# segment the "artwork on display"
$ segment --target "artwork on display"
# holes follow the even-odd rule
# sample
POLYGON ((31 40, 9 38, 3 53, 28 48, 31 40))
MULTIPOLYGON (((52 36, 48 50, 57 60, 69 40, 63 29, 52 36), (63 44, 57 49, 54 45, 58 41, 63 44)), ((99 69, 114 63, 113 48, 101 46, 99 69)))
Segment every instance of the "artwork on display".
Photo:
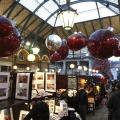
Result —
POLYGON ((35 72, 37 73, 33 74, 32 88, 32 99, 34 94, 35 97, 35 89, 37 92, 36 91, 36 96, 38 91, 39 94, 41 94, 42 91, 43 93, 44 87, 44 72, 35 72))
POLYGON ((37 89, 38 91, 42 89, 44 89, 44 72, 36 72, 33 76, 32 89, 37 89))
POLYGON ((17 73, 17 77, 16 86, 16 91, 15 98, 18 99, 28 100, 29 98, 29 89, 30 77, 30 73, 17 73))
POLYGON ((55 113, 57 114, 61 112, 62 111, 60 106, 57 106, 56 104, 55 109, 55 113))
POLYGON ((0 120, 14 120, 13 117, 13 113, 12 108, 8 108, 10 109, 5 109, 0 111, 0 120))
POLYGON ((30 112, 28 111, 21 110, 20 113, 19 120, 24 120, 25 116, 30 112))
POLYGON ((46 100, 44 101, 48 104, 50 113, 54 113, 55 109, 55 100, 46 100))
POLYGON ((60 103, 61 113, 58 114, 64 114, 61 116, 68 116, 68 108, 67 103, 63 100, 61 100, 60 103))
POLYGON ((38 93, 37 90, 33 89, 31 95, 31 99, 37 97, 38 93))
POLYGON ((6 72, 0 72, 0 100, 7 99, 8 97, 9 87, 9 83, 10 73, 6 72))
POLYGON ((46 75, 46 82, 45 86, 46 84, 45 89, 46 91, 55 92, 56 92, 56 73, 52 72, 51 73, 47 72, 46 75))
POLYGON ((68 89, 76 90, 77 88, 77 81, 76 76, 68 76, 68 89))

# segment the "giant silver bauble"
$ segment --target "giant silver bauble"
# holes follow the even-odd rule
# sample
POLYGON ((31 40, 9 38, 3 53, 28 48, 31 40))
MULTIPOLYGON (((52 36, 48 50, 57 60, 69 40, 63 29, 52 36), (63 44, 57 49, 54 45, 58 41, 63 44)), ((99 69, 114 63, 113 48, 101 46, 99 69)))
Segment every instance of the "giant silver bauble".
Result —
POLYGON ((53 35, 49 35, 46 39, 45 43, 47 48, 51 51, 55 51, 59 49, 61 47, 62 41, 60 37, 58 35, 52 34, 53 35))

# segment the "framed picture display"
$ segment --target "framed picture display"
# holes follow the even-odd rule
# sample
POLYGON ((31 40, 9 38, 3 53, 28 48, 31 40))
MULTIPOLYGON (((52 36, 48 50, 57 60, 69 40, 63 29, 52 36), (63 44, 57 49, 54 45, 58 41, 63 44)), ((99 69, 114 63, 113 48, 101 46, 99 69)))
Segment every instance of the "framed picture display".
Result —
POLYGON ((76 90, 77 88, 77 81, 76 76, 68 76, 68 89, 76 90))
POLYGON ((9 85, 9 83, 10 73, 6 72, 0 72, 0 100, 7 99, 8 99, 9 85))
POLYGON ((29 111, 21 110, 20 113, 19 120, 24 120, 25 116, 29 113, 29 111))
POLYGON ((48 104, 50 113, 54 113, 55 109, 55 100, 46 100, 44 101, 48 104))
POLYGON ((7 108, 9 109, 4 109, 0 111, 0 120, 14 120, 13 117, 13 113, 12 108, 7 108))
POLYGON ((35 72, 37 73, 33 74, 32 85, 32 98, 33 98, 39 94, 39 95, 43 95, 42 94, 44 90, 44 72, 35 72))
POLYGON ((60 106, 55 105, 55 113, 57 114, 61 112, 62 111, 60 106))
POLYGON ((54 72, 47 72, 46 75, 46 81, 45 86, 45 90, 51 92, 56 92, 56 73, 54 72))
POLYGON ((38 91, 38 93, 41 89, 44 90, 44 72, 37 72, 33 75, 32 88, 33 89, 37 89, 38 91))
POLYGON ((28 100, 29 98, 29 91, 30 77, 30 73, 17 73, 16 87, 16 89, 15 98, 18 99, 28 100))
POLYGON ((60 115, 62 112, 63 116, 68 116, 68 108, 67 103, 63 100, 61 100, 60 103, 61 112, 60 115))

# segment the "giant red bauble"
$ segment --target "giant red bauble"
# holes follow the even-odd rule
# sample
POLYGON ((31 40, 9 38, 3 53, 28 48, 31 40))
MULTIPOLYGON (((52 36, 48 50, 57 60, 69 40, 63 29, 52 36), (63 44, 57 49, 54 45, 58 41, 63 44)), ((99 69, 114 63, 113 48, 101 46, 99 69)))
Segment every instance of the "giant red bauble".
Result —
POLYGON ((13 32, 12 34, 8 35, 10 36, 0 37, 0 57, 4 57, 12 55, 17 49, 18 51, 18 49, 20 45, 20 38, 19 40, 18 36, 16 36, 13 32))
POLYGON ((10 20, 2 16, 0 16, 0 37, 6 36, 10 35, 13 30, 13 27, 10 21, 8 21, 10 20))
POLYGON ((60 55, 62 60, 65 59, 68 55, 69 49, 67 45, 66 40, 62 40, 62 45, 61 46, 57 51, 60 55))
POLYGON ((118 39, 114 36, 113 32, 110 31, 106 29, 101 29, 99 30, 98 30, 91 34, 88 41, 87 46, 89 51, 91 55, 97 58, 104 59, 111 57, 113 54, 113 50, 119 49, 118 48, 118 43, 119 45, 118 39))
POLYGON ((59 53, 55 51, 50 57, 50 60, 53 62, 61 60, 61 57, 59 53))
POLYGON ((68 37, 67 40, 67 44, 70 50, 71 49, 72 51, 76 51, 79 50, 84 47, 86 46, 86 39, 82 34, 78 33, 77 34, 73 34, 68 37))

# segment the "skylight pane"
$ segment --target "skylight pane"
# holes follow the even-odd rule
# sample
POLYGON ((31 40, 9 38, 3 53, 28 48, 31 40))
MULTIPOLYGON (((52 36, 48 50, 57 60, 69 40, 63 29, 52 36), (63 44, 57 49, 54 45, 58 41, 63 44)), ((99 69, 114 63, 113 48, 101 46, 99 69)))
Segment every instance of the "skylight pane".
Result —
POLYGON ((101 5, 103 4, 97 3, 99 8, 100 16, 101 18, 109 16, 112 16, 117 15, 115 13, 110 10, 110 9, 105 6, 101 5))
MULTIPOLYGON (((61 5, 66 4, 66 0, 55 0, 61 5)), ((73 2, 77 0, 75 0, 70 0, 70 2, 73 2)))
POLYGON ((47 11, 44 7, 41 7, 35 14, 39 16, 41 19, 45 20, 49 17, 51 13, 47 11))
POLYGON ((41 2, 37 2, 39 1, 37 0, 20 0, 20 2, 18 2, 27 8, 31 11, 33 12, 38 6, 40 3, 43 2, 43 0, 41 0, 41 2))
POLYGON ((104 17, 117 15, 108 9, 106 8, 101 8, 100 10, 99 8, 100 16, 100 17, 104 17))
POLYGON ((48 22, 50 25, 54 26, 54 23, 55 25, 56 26, 61 26, 61 23, 59 19, 57 17, 57 22, 56 19, 57 15, 56 13, 55 15, 50 18, 48 22), (55 24, 55 20, 56 22, 56 24, 55 24))
POLYGON ((75 23, 85 21, 91 20, 99 18, 98 14, 97 9, 93 10, 80 13, 79 14, 75 20, 75 23))
POLYGON ((118 0, 107 0, 113 3, 118 4, 118 0))
POLYGON ((51 0, 50 0, 43 5, 48 11, 52 13, 58 9, 58 6, 55 4, 56 3, 51 0))
POLYGON ((60 4, 65 4, 66 2, 66 0, 55 0, 60 4))
POLYGON ((113 6, 109 5, 110 8, 118 14, 120 14, 120 13, 119 9, 113 6))
POLYGON ((57 14, 54 14, 56 15, 52 16, 48 22, 50 24, 51 24, 53 27, 55 23, 55 27, 60 26, 61 26, 61 22, 59 18, 57 18, 57 21, 56 18, 57 14), (56 23, 54 22, 56 21, 56 23))
POLYGON ((95 2, 80 2, 82 3, 78 3, 70 6, 74 9, 77 10, 77 13, 86 11, 96 9, 96 5, 95 2))

